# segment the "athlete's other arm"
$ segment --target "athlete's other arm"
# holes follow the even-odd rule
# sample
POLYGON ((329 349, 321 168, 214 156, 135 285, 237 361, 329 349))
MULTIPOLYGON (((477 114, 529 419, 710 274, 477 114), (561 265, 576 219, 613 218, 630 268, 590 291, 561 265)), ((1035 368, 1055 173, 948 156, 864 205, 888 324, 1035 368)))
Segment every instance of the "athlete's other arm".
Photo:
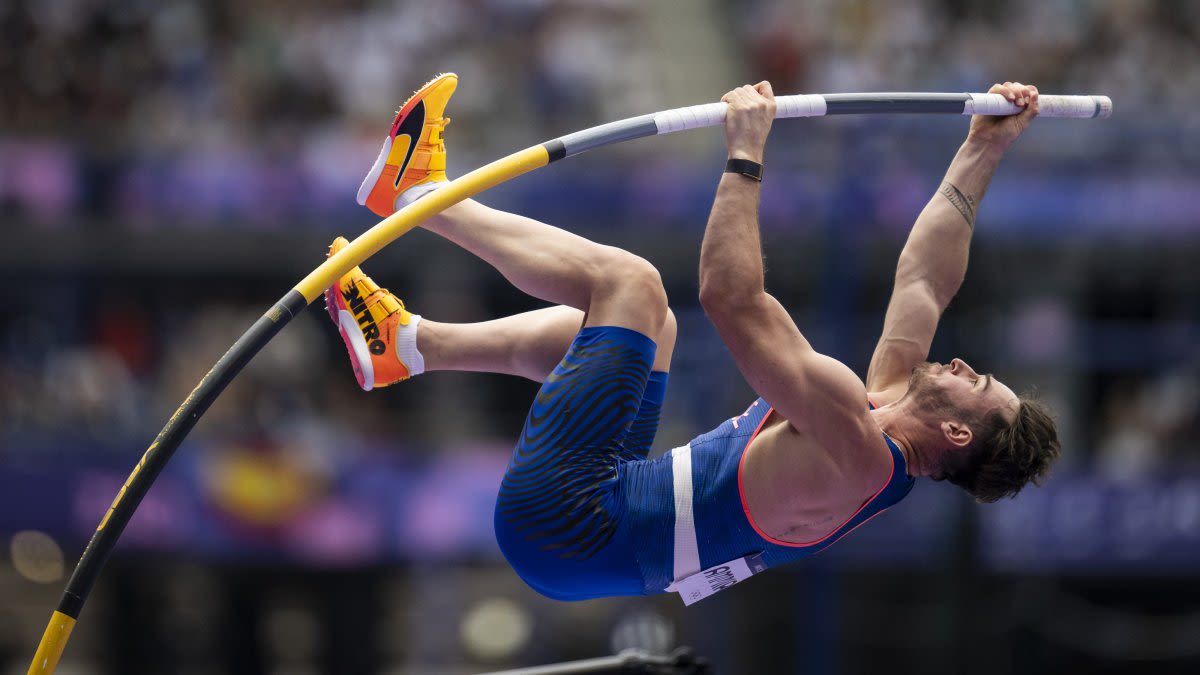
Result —
POLYGON ((926 360, 939 318, 960 287, 967 269, 969 245, 973 233, 976 211, 1004 152, 1019 136, 1038 112, 1038 91, 1035 87, 1013 82, 993 85, 988 92, 1002 94, 1010 101, 1025 108, 1020 114, 1005 117, 973 116, 967 138, 958 151, 937 191, 917 218, 898 263, 893 292, 885 317, 883 330, 869 368, 866 383, 868 391, 877 393, 877 404, 885 404, 903 395, 913 367, 926 360))
MULTIPOLYGON (((849 416, 866 414, 866 391, 858 377, 840 362, 815 352, 781 304, 765 291, 763 263, 758 218, 760 183, 741 174, 725 173, 719 183, 703 240, 700 259, 700 301, 749 385, 797 429, 807 425, 844 423, 849 416)), ((764 145, 776 110, 770 83, 762 82, 752 87, 747 85, 729 92, 723 99, 729 106, 725 124, 726 141, 730 158, 762 162, 764 145)))

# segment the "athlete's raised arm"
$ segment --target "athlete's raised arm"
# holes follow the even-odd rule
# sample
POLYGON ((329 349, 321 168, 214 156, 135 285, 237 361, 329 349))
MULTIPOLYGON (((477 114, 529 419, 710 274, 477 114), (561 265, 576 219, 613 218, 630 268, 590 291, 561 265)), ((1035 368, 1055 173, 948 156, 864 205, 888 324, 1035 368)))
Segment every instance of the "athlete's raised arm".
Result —
MULTIPOLYGON (((833 410, 844 410, 848 415, 866 411, 866 391, 858 377, 840 362, 815 352, 782 305, 765 291, 763 263, 758 220, 760 181, 735 169, 754 173, 753 166, 734 166, 720 180, 704 236, 700 260, 700 301, 751 387, 795 426, 840 422, 833 410)), ((729 106, 725 124, 726 141, 730 159, 762 164, 765 142, 774 117, 775 105, 770 84, 764 81, 754 86, 744 86, 727 93, 723 99, 729 106)))
POLYGON ((976 211, 1004 152, 1019 136, 1038 112, 1038 91, 1035 87, 1013 82, 993 85, 988 92, 1001 94, 1025 110, 1011 117, 973 116, 967 138, 952 161, 943 181, 916 221, 899 259, 893 293, 886 313, 883 330, 869 368, 866 384, 869 391, 878 393, 879 402, 884 403, 903 394, 913 367, 926 360, 940 316, 961 286, 967 267, 969 246, 975 223, 976 211))

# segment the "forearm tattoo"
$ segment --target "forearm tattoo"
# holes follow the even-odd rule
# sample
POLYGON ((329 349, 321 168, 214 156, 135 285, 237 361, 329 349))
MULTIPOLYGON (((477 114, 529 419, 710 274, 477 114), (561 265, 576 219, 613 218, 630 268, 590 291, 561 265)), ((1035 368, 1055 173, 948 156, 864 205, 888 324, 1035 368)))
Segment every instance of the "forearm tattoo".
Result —
POLYGON ((964 193, 951 183, 945 180, 939 188, 939 193, 943 195, 960 213, 970 228, 974 228, 976 213, 976 201, 969 195, 964 193))

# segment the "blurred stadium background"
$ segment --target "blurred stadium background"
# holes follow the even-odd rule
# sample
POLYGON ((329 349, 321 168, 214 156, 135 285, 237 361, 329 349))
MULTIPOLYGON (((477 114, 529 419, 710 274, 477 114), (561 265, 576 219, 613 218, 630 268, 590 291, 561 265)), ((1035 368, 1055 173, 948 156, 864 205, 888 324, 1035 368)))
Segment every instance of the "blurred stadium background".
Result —
MULTIPOLYGON (((493 496, 534 385, 501 377, 439 374, 368 396, 356 389, 339 342, 316 306, 279 336, 206 415, 143 503, 84 611, 59 673, 459 674, 596 656, 632 646, 661 651, 692 644, 722 673, 1196 673, 1200 667, 1200 134, 1200 3, 1138 0, 673 1, 442 0, 436 4, 358 0, 7 0, 0 3, 0 674, 23 673, 78 554, 138 457, 190 389, 250 322, 319 262, 333 234, 357 235, 376 221, 352 199, 398 103, 436 71, 460 73, 448 138, 453 176, 543 139, 635 114, 713 100, 738 83, 769 78, 779 93, 891 90, 978 91, 1006 78, 1037 84, 1044 93, 1109 93, 1117 110, 1110 121, 1039 121, 1009 154, 981 210, 968 281, 945 318, 932 358, 959 356, 1038 392, 1059 410, 1067 457, 1048 484, 1003 504, 979 508, 951 487, 922 483, 906 503, 814 560, 756 578, 685 611, 676 596, 563 604, 537 597, 503 564, 491 535, 493 496)), ((864 371, 880 325, 899 245, 965 133, 966 119, 895 116, 779 122, 769 143, 762 211, 769 284, 820 349, 864 371)), ((607 148, 503 185, 481 199, 641 253, 661 268, 682 328, 659 449, 671 448, 743 409, 752 398, 697 305, 695 277, 700 235, 725 152, 717 129, 607 148)), ((419 230, 370 260, 366 269, 427 317, 474 321, 535 307, 482 263, 419 230)))

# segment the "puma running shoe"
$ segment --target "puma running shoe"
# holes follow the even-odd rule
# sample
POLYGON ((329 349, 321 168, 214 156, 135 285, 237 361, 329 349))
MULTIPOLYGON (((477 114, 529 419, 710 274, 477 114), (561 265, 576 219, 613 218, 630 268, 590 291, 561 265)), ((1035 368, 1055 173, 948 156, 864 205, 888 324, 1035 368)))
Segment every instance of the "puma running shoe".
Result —
MULTIPOLYGON (((325 292, 326 309, 340 333, 349 354, 354 373, 361 389, 369 391, 376 387, 383 387, 408 379, 413 370, 400 358, 407 351, 410 365, 415 359, 420 359, 415 347, 415 333, 420 317, 407 311, 403 302, 385 289, 381 288, 356 265, 325 292)), ((340 235, 331 244, 327 257, 333 256, 350 243, 340 235)))
POLYGON ((446 181, 446 152, 443 137, 444 130, 451 120, 443 115, 446 105, 457 87, 457 74, 447 73, 435 77, 412 95, 399 110, 375 163, 359 188, 356 201, 383 218, 394 213, 397 196, 414 186, 446 181))

